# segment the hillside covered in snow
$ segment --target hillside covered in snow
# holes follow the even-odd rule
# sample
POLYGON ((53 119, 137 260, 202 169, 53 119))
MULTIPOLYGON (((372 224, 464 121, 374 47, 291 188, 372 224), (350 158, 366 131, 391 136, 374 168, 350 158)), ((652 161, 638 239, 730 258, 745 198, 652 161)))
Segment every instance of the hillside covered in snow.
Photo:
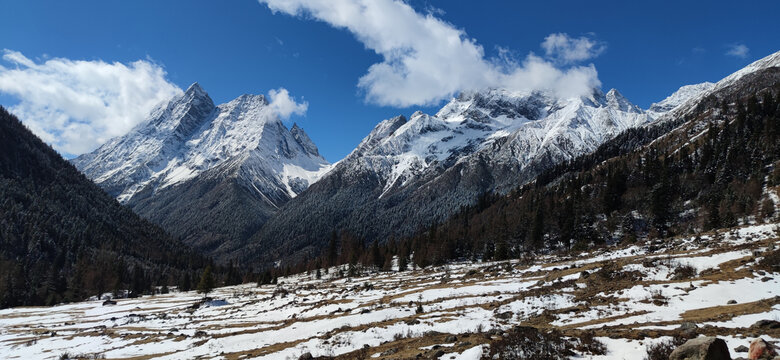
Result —
MULTIPOLYGON (((52 359, 74 357, 121 359, 139 358, 170 359, 306 359, 305 354, 324 359, 391 359, 428 358, 472 360, 511 348, 518 332, 525 334, 537 327, 544 341, 560 345, 562 358, 616 359, 642 359, 652 345, 700 335, 714 335, 726 340, 733 357, 743 355, 734 350, 757 337, 772 341, 780 340, 780 328, 771 325, 780 318, 780 273, 777 269, 779 225, 767 224, 604 248, 594 251, 562 256, 551 255, 503 262, 461 262, 438 267, 399 271, 398 267, 382 272, 369 268, 332 268, 278 279, 277 285, 247 284, 216 289, 207 301, 195 292, 177 292, 134 299, 118 299, 115 306, 95 300, 47 308, 20 308, 0 310, 0 352, 8 359, 52 359)), ((524 343, 529 351, 543 351, 524 343)))

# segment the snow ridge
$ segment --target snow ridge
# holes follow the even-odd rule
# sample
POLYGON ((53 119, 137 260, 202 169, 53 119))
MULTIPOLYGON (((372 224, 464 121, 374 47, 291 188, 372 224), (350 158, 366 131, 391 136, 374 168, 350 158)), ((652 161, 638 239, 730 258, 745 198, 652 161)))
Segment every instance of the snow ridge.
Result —
POLYGON ((486 158, 495 163, 507 163, 521 168, 539 159, 549 157, 559 160, 569 160, 581 154, 595 150, 600 144, 627 129, 651 122, 653 118, 614 89, 606 94, 595 88, 589 97, 559 99, 546 92, 516 93, 501 89, 492 89, 479 92, 465 92, 448 103, 435 116, 417 112, 407 120, 402 116, 380 122, 356 149, 336 166, 349 173, 368 171, 376 173, 383 181, 383 194, 396 187, 403 186, 435 169, 448 168, 460 162, 468 162, 486 158))

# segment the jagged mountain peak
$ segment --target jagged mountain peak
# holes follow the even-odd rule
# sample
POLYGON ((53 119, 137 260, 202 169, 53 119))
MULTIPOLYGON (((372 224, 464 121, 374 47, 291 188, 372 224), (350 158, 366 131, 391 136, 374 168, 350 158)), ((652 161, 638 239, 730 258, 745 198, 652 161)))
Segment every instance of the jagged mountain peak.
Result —
POLYGON ((206 94, 206 92, 198 82, 194 82, 189 86, 185 92, 185 93, 200 94, 206 94))
POLYGON ((383 185, 382 196, 392 189, 398 189, 430 173, 444 170, 459 162, 483 159, 516 165, 521 168, 541 157, 553 157, 565 160, 593 149, 607 139, 628 128, 641 125, 650 120, 645 113, 615 90, 605 94, 595 87, 590 96, 561 99, 544 92, 515 92, 504 89, 492 89, 464 92, 445 105, 433 116, 417 110, 409 119, 398 117, 380 122, 352 153, 335 167, 351 173, 371 172, 383 185), (497 153, 497 148, 505 149, 497 153))
POLYGON ((395 133, 396 130, 408 122, 407 118, 403 115, 397 115, 399 116, 384 120, 377 124, 372 130, 346 158, 353 158, 361 155, 371 149, 390 136, 395 133))
MULTIPOLYGON (((286 166, 296 166, 308 185, 312 179, 307 172, 318 172, 329 164, 320 155, 316 146, 300 128, 290 132, 282 123, 277 113, 271 108, 263 95, 244 94, 227 103, 215 106, 207 93, 198 83, 194 83, 182 94, 175 97, 152 112, 148 120, 126 135, 112 140, 92 153, 83 155, 73 160, 74 164, 121 202, 127 202, 137 193, 145 188, 162 189, 191 179, 213 168, 221 167, 220 173, 241 176, 242 172, 238 170, 246 163, 253 164, 252 179, 259 178, 255 174, 273 177, 261 186, 250 185, 261 193, 267 187, 277 187, 288 193, 287 181, 298 181, 281 173, 286 166), (236 168, 233 172, 224 170, 228 168, 236 168), (263 159, 254 162, 255 157, 263 159), (224 164, 237 164, 232 167, 224 164)), ((297 185, 293 188, 300 192, 303 186, 297 185)))
POLYGON ((290 132, 294 139, 309 153, 319 155, 318 149, 314 143, 307 134, 302 127, 298 126, 295 122, 290 130, 290 132))
POLYGON ((612 88, 605 96, 606 102, 609 107, 622 111, 632 113, 641 113, 642 109, 632 103, 626 98, 616 89, 612 88))

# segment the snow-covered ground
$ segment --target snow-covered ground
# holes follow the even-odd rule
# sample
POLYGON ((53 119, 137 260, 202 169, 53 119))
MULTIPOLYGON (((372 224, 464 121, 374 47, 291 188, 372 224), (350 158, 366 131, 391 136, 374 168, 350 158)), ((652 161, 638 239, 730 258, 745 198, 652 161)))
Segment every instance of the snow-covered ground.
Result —
POLYGON ((504 262, 459 263, 442 267, 396 272, 367 273, 361 277, 335 279, 333 268, 319 281, 307 273, 280 279, 280 285, 247 284, 216 289, 210 296, 222 300, 193 307, 203 297, 193 292, 117 300, 117 305, 105 306, 98 300, 57 306, 0 310, 0 359, 56 359, 63 355, 104 356, 111 359, 147 358, 164 359, 295 359, 307 352, 315 356, 359 355, 374 359, 395 359, 438 354, 440 359, 477 359, 489 350, 491 340, 516 325, 557 328, 566 336, 588 329, 608 347, 606 355, 583 355, 579 358, 608 359, 636 359, 644 357, 646 346, 674 335, 682 321, 695 322, 706 334, 723 336, 731 348, 748 343, 757 331, 748 328, 758 320, 780 320, 780 274, 755 269, 762 254, 777 245, 777 224, 745 227, 726 232, 604 249, 571 257, 540 256, 536 263, 504 262), (676 268, 685 265, 694 269, 696 274, 676 278, 676 268), (613 269, 617 276, 606 282, 604 269, 613 269))

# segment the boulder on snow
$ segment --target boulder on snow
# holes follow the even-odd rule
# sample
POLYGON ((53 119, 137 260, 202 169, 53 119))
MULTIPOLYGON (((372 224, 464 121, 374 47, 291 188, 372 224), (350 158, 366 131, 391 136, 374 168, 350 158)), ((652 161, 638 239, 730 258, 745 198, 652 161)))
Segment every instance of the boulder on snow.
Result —
POLYGON ((780 328, 780 321, 772 320, 760 320, 758 321, 749 327, 752 329, 761 330, 776 329, 780 328))
POLYGON ((749 350, 749 348, 743 345, 740 345, 734 349, 736 353, 737 352, 748 352, 749 350))
POLYGON ((699 337, 688 341, 674 350, 668 359, 672 360, 731 360, 730 354, 725 341, 715 337, 699 337))
POLYGON ((748 354, 748 359, 752 360, 767 359, 772 359, 778 354, 775 350, 773 345, 760 338, 756 338, 751 342, 748 354))

